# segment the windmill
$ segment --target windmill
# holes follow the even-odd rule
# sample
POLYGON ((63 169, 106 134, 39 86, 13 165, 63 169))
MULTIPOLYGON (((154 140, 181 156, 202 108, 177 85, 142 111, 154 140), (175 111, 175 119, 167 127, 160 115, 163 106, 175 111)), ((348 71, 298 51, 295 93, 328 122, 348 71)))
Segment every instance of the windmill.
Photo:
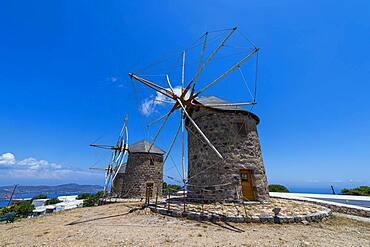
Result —
MULTIPOLYGON (((176 94, 168 75, 166 76, 168 88, 161 86, 154 82, 134 73, 129 73, 130 78, 136 80, 160 94, 170 99, 173 105, 170 111, 153 122, 163 121, 160 126, 152 141, 149 151, 154 144, 168 119, 175 111, 180 110, 181 114, 180 124, 170 146, 164 161, 165 162, 169 156, 175 142, 181 129, 182 156, 181 161, 184 185, 186 184, 185 173, 185 163, 184 152, 185 148, 184 139, 185 119, 190 122, 190 123, 200 135, 201 137, 219 158, 223 159, 222 155, 216 147, 211 142, 191 116, 190 111, 196 106, 198 97, 239 67, 254 55, 258 53, 259 49, 254 46, 253 50, 244 55, 242 59, 235 63, 221 75, 199 90, 196 88, 199 76, 212 59, 217 55, 222 48, 236 31, 236 27, 230 29, 226 36, 204 61, 205 53, 207 46, 209 32, 207 32, 202 36, 203 42, 200 58, 197 70, 195 74, 187 85, 184 85, 185 79, 185 61, 186 57, 185 50, 182 54, 181 85, 181 94, 176 94)), ((221 107, 225 106, 232 107, 237 107, 257 104, 254 97, 254 101, 239 103, 230 103, 212 104, 211 107, 221 107)))
POLYGON ((128 130, 127 126, 128 116, 127 113, 123 125, 116 143, 116 145, 93 144, 90 145, 90 146, 103 149, 112 150, 112 154, 110 162, 106 168, 89 168, 96 170, 101 170, 105 171, 104 194, 105 196, 110 194, 110 190, 113 182, 121 168, 124 162, 126 155, 128 151, 128 130))

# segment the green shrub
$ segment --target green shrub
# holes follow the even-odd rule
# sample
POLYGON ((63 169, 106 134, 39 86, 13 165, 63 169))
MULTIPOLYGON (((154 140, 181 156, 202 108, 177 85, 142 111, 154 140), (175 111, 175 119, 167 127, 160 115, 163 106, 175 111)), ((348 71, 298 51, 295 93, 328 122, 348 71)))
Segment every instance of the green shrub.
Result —
POLYGON ((45 200, 45 205, 49 205, 56 204, 62 202, 57 198, 52 198, 50 199, 46 201, 45 200))
POLYGON ((348 195, 353 195, 366 196, 370 196, 370 187, 368 186, 361 186, 356 188, 350 189, 344 189, 340 192, 343 194, 348 195))
POLYGON ((30 201, 27 201, 23 202, 16 204, 16 214, 21 217, 26 217, 32 214, 33 210, 35 209, 34 205, 32 205, 30 201))
POLYGON ((96 193, 95 196, 96 197, 99 199, 103 197, 104 195, 104 191, 100 191, 96 193))
POLYGON ((83 193, 79 195, 78 195, 77 199, 79 200, 83 200, 87 199, 92 195, 89 193, 83 193))
POLYGON ((45 194, 40 194, 32 198, 32 201, 36 199, 46 199, 49 197, 45 194))
POLYGON ((84 199, 83 203, 83 207, 91 207, 96 205, 97 203, 98 205, 98 201, 97 201, 94 196, 91 196, 86 199, 84 199))
POLYGON ((16 210, 16 204, 14 204, 12 205, 3 207, 2 209, 1 207, 0 214, 1 215, 3 215, 17 211, 16 210))
POLYGON ((85 200, 84 198, 83 207, 89 207, 98 205, 100 199, 104 196, 104 192, 102 191, 101 191, 94 194, 89 194, 85 200))
POLYGON ((8 206, 1 209, 0 214, 0 215, 4 215, 10 213, 17 213, 15 214, 19 217, 26 217, 32 214, 32 212, 34 209, 35 208, 33 204, 32 206, 30 199, 29 201, 27 200, 28 201, 23 201, 19 203, 8 206))
POLYGON ((289 191, 285 186, 277 184, 272 184, 268 185, 268 188, 269 192, 289 192, 289 191))
POLYGON ((167 194, 169 190, 174 191, 178 191, 182 190, 182 187, 178 185, 170 184, 165 183, 167 182, 163 182, 163 193, 166 194, 167 194))

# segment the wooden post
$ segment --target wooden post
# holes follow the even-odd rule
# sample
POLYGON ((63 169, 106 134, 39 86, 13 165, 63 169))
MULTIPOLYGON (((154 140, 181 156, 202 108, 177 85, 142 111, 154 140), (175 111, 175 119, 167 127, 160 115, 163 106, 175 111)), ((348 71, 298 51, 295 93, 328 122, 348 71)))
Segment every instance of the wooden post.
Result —
POLYGON ((150 194, 148 190, 147 203, 148 207, 150 203, 150 194))
POLYGON ((203 189, 201 189, 201 194, 202 200, 201 204, 202 202, 201 206, 202 204, 201 209, 201 214, 203 214, 203 208, 204 202, 203 189))
POLYGON ((186 202, 185 199, 186 201, 185 195, 185 191, 183 188, 183 212, 187 211, 186 210, 186 202))
POLYGON ((170 210, 170 190, 171 190, 169 187, 168 194, 168 210, 170 210))
POLYGON ((245 203, 246 202, 242 201, 243 207, 244 207, 245 217, 247 217, 247 213, 245 203))
POLYGON ((157 186, 156 195, 155 204, 155 208, 157 208, 158 200, 158 188, 157 186))

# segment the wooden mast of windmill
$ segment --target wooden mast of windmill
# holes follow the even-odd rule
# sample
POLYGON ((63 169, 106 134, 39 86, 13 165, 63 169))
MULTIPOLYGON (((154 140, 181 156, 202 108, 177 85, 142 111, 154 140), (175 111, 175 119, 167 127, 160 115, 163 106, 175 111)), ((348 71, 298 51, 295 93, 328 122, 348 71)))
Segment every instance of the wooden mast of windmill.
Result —
MULTIPOLYGON (((129 73, 130 78, 138 81, 159 93, 174 101, 174 105, 169 112, 158 119, 154 121, 157 122, 163 120, 150 146, 149 151, 154 144, 167 120, 172 113, 178 109, 181 109, 181 120, 179 128, 182 130, 182 161, 183 179, 185 184, 184 173, 184 121, 186 117, 199 133, 211 149, 216 153, 219 158, 223 158, 221 154, 199 127, 189 114, 189 110, 195 106, 194 102, 199 95, 203 93, 218 82, 224 78, 233 71, 238 68, 260 50, 256 47, 238 62, 236 63, 226 71, 203 88, 196 92, 196 85, 198 77, 207 65, 224 45, 237 29, 236 27, 233 27, 228 34, 221 42, 203 64, 203 59, 207 45, 208 32, 202 36, 204 39, 198 69, 196 73, 186 87, 184 85, 185 52, 183 52, 181 87, 181 95, 176 95, 169 79, 168 75, 166 76, 169 89, 161 86, 149 80, 139 76, 133 73, 129 73)), ((255 100, 251 102, 228 104, 212 104, 211 107, 230 106, 244 106, 256 104, 255 100)), ((165 162, 168 157, 179 132, 177 131, 164 160, 165 162)))

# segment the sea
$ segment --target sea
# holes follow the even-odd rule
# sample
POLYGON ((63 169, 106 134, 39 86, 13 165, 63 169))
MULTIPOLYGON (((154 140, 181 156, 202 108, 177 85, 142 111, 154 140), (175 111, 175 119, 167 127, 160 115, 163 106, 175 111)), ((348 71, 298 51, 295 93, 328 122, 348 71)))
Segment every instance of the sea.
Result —
MULTIPOLYGON (((323 194, 332 194, 331 188, 330 187, 322 188, 315 188, 289 187, 289 191, 295 193, 304 193, 323 194)), ((80 193, 65 193, 63 194, 48 194, 48 198, 52 198, 60 196, 77 195, 80 193)), ((16 195, 15 198, 31 198, 38 195, 40 193, 36 193, 34 194, 28 194, 16 195)), ((8 206, 9 200, 10 199, 0 198, 0 207, 8 206)))
MULTIPOLYGON (((13 198, 22 199, 27 198, 31 198, 40 194, 41 193, 32 193, 30 194, 25 194, 17 195, 13 198)), ((62 194, 47 194, 48 196, 48 198, 54 198, 60 196, 64 196, 79 195, 79 193, 64 193, 62 194)), ((4 198, 0 198, 0 208, 8 205, 9 201, 9 199, 4 198)))

